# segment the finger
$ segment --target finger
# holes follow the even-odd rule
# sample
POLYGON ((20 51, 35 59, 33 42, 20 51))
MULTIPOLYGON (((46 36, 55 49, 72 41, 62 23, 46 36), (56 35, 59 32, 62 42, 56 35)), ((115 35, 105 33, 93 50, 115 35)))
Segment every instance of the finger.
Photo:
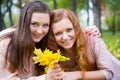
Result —
POLYGON ((60 68, 60 65, 58 63, 54 63, 54 68, 60 68))
POLYGON ((101 34, 97 33, 94 33, 89 35, 99 38, 101 37, 101 34))
POLYGON ((56 73, 57 73, 61 72, 61 68, 57 68, 53 71, 56 73))
POLYGON ((98 38, 101 38, 101 34, 99 32, 98 34, 98 38))
POLYGON ((95 31, 97 32, 93 33, 93 36, 100 38, 101 37, 101 33, 99 31, 95 31))
POLYGON ((100 33, 99 32, 99 30, 95 29, 90 29, 92 30, 88 33, 93 34, 95 33, 96 34, 100 33))
POLYGON ((91 31, 91 27, 89 26, 88 25, 85 29, 85 31, 86 33, 90 31, 91 31))
POLYGON ((99 30, 97 29, 99 28, 93 28, 95 29, 90 29, 92 30, 87 33, 88 35, 95 34, 100 34, 99 30))
POLYGON ((63 79, 62 73, 59 73, 55 75, 54 78, 55 80, 59 80, 63 79))
POLYGON ((94 25, 90 26, 88 26, 84 29, 88 30, 95 27, 94 25))
POLYGON ((94 31, 97 30, 97 27, 93 25, 94 26, 87 26, 85 29, 85 33, 87 34, 92 32, 90 31, 94 31))
POLYGON ((57 73, 61 72, 61 68, 52 68, 48 70, 50 74, 51 73, 57 73))
POLYGON ((50 80, 48 79, 53 80, 58 80, 62 79, 62 73, 60 72, 50 72, 52 73, 47 73, 46 76, 47 79, 50 80))

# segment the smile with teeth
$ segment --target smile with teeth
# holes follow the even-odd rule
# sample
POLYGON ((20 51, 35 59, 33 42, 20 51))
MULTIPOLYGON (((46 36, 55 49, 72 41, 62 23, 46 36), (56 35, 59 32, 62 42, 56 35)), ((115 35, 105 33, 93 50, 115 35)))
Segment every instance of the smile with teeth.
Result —
POLYGON ((61 43, 65 45, 70 45, 72 40, 72 39, 64 41, 61 43))

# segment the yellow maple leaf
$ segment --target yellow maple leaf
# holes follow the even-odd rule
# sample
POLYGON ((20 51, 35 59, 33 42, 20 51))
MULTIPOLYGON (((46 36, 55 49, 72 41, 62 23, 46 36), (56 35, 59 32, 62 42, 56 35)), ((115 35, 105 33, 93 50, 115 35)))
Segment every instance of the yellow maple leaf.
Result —
POLYGON ((60 52, 61 54, 60 50, 57 50, 57 52, 53 53, 53 51, 50 51, 50 50, 46 48, 42 53, 42 50, 41 49, 37 49, 35 48, 34 52, 35 56, 33 57, 34 63, 39 63, 39 65, 45 66, 45 72, 47 72, 48 67, 54 67, 54 63, 60 61, 65 61, 70 60, 70 59, 66 57, 61 55, 60 52))

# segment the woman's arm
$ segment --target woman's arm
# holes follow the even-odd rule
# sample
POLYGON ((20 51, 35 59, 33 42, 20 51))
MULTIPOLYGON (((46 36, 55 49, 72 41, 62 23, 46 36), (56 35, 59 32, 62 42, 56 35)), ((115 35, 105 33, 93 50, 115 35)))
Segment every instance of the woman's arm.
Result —
MULTIPOLYGON (((104 43, 101 38, 91 37, 93 36, 87 36, 90 38, 87 40, 89 44, 88 46, 92 49, 90 49, 93 54, 92 54, 94 57, 95 62, 97 66, 97 68, 100 70, 92 71, 86 71, 85 74, 85 80, 119 80, 120 78, 120 70, 119 72, 120 68, 120 61, 115 58, 107 49, 104 43)), ((79 79, 77 80, 81 79, 82 73, 81 71, 76 71, 72 72, 65 72, 63 73, 65 80, 75 80, 79 79)), ((91 53, 88 54, 91 55, 91 53)))
POLYGON ((94 59, 96 63, 97 67, 104 75, 107 80, 112 80, 110 79, 115 80, 119 80, 120 78, 120 71, 119 73, 120 67, 120 61, 113 56, 107 49, 105 44, 101 38, 97 38, 95 37, 89 36, 90 38, 88 42, 92 43, 88 46, 92 48, 94 59))
POLYGON ((11 78, 7 79, 2 79, 5 80, 46 80, 45 75, 37 76, 33 76, 26 79, 22 79, 14 75, 15 76, 11 76, 11 78))
MULTIPOLYGON (((87 71, 86 70, 84 79, 87 80, 106 80, 106 79, 103 73, 99 70, 95 71, 87 71)), ((80 71, 73 71, 71 72, 63 72, 63 80, 81 80, 82 78, 82 72, 80 71)))

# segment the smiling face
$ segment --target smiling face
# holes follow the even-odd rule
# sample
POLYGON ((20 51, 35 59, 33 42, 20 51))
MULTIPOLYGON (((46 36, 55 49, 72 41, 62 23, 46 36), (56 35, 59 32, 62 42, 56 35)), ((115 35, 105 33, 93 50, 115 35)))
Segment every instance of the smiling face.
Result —
POLYGON ((50 18, 49 14, 47 13, 42 13, 34 12, 32 15, 31 21, 30 24, 30 29, 32 38, 34 42, 38 42, 47 34, 49 30, 50 18))
POLYGON ((74 44, 76 39, 75 34, 75 32, 72 24, 70 20, 66 18, 63 18, 63 19, 56 23, 53 23, 52 28, 53 33, 56 41, 58 45, 64 48, 65 49, 71 49, 72 48, 74 44))

